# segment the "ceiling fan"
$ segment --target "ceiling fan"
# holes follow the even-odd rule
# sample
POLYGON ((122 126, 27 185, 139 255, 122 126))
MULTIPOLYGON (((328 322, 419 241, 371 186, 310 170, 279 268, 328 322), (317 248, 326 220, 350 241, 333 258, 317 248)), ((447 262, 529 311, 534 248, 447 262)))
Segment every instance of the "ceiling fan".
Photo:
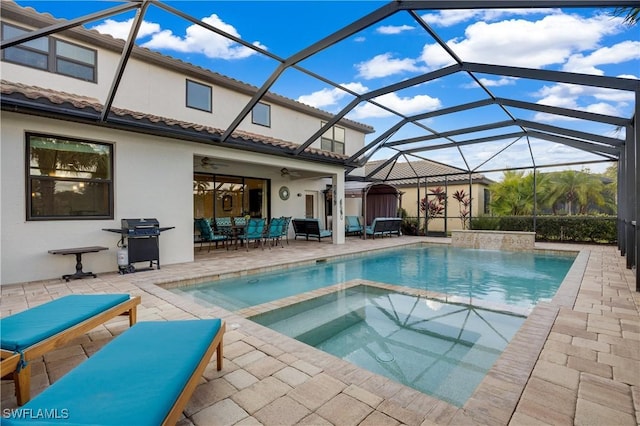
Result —
POLYGON ((287 169, 289 168, 283 168, 279 171, 281 172, 281 177, 300 177, 301 175, 298 171, 287 169))
POLYGON ((221 167, 226 167, 229 165, 227 164, 217 162, 213 159, 208 157, 201 157, 199 161, 194 165, 198 165, 204 168, 215 170, 221 167))

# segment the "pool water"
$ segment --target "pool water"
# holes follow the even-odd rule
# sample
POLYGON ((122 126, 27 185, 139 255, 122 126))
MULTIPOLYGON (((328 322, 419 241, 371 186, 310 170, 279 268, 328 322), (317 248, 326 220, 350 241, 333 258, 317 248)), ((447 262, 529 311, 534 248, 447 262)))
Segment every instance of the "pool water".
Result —
POLYGON ((391 250, 297 268, 291 268, 276 272, 248 275, 244 277, 215 281, 171 290, 175 292, 234 311, 355 279, 362 279, 432 291, 442 294, 468 298, 471 303, 485 306, 493 304, 511 307, 517 312, 533 308, 539 301, 552 298, 574 260, 575 255, 552 255, 528 252, 512 252, 455 248, 447 246, 416 246, 407 248, 391 250))
POLYGON ((509 252, 420 245, 371 253, 345 259, 329 260, 311 265, 176 288, 171 290, 201 303, 216 305, 234 312, 262 305, 250 319, 364 368, 459 406, 465 403, 525 320, 523 313, 527 313, 539 302, 553 297, 575 259, 575 253, 557 255, 534 252, 509 252), (314 290, 325 288, 326 295, 305 294, 308 300, 293 299, 290 305, 274 309, 267 303, 314 290))
POLYGON ((446 303, 369 286, 359 285, 350 288, 251 317, 251 320, 341 358, 370 371, 387 377, 425 393, 459 406, 464 404, 524 321, 524 317, 481 309, 468 305, 446 303))

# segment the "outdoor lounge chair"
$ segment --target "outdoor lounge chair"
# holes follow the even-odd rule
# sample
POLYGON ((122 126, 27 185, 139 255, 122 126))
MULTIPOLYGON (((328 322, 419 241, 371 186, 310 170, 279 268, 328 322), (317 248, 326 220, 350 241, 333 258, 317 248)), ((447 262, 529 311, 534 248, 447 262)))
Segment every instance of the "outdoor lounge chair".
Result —
POLYGON ((31 361, 67 343, 109 320, 120 315, 128 315, 130 327, 137 321, 137 306, 140 302, 140 296, 131 297, 127 294, 102 294, 100 295, 69 295, 1 319, 0 324, 1 367, 2 377, 13 372, 17 402, 21 406, 30 400, 30 385, 31 361))
POLYGON ((345 216, 345 235, 361 235, 363 231, 363 227, 360 222, 359 216, 345 216))
POLYGON ((102 425, 173 425, 179 421, 183 410, 201 379, 203 373, 215 351, 217 352, 217 370, 222 370, 223 358, 222 348, 225 323, 220 319, 199 319, 195 320, 140 322, 124 332, 42 392, 26 405, 3 419, 3 424, 10 425, 33 424, 43 420, 45 424, 102 425), (54 414, 56 419, 30 418, 37 413, 54 414))
POLYGON ((309 237, 318 239, 319 242, 323 238, 328 237, 332 238, 332 231, 330 230, 321 229, 319 219, 315 218, 299 218, 293 219, 293 223, 295 234, 294 239, 297 239, 298 236, 304 236, 307 241, 309 240, 309 237))

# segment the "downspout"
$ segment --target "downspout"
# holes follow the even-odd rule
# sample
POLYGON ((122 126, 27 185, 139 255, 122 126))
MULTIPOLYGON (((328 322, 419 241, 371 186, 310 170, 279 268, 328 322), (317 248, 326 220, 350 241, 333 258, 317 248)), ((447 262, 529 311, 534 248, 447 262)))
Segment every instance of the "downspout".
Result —
POLYGON ((444 234, 445 238, 447 236, 448 226, 448 206, 449 202, 448 189, 448 175, 445 175, 445 211, 444 230, 444 234))
POLYGON ((471 229, 471 221, 473 216, 472 212, 473 204, 473 197, 472 174, 470 171, 469 176, 469 210, 468 225, 468 229, 471 229))
POLYGON ((533 232, 535 233, 537 230, 537 179, 536 166, 534 166, 533 170, 534 174, 533 179, 533 198, 534 196, 533 203, 533 232))

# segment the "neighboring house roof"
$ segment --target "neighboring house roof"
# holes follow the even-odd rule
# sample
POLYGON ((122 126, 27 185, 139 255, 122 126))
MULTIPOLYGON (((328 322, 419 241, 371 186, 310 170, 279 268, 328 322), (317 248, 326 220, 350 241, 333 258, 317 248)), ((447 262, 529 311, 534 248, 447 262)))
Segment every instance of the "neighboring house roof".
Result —
MULTIPOLYGON (((255 86, 180 60, 167 55, 138 46, 134 46, 131 56, 145 62, 149 63, 209 82, 252 97, 259 90, 255 86)), ((47 13, 41 13, 30 7, 22 7, 9 0, 2 0, 0 15, 4 18, 14 20, 36 28, 44 27, 62 22, 63 20, 58 19, 47 13)), ((80 26, 76 26, 60 33, 68 37, 121 54, 125 45, 125 41, 99 32, 95 30, 88 30, 80 26)), ((328 121, 333 118, 333 114, 268 91, 262 99, 267 102, 275 103, 290 109, 328 121)), ((373 127, 359 122, 343 118, 339 121, 340 125, 347 127, 366 134, 375 132, 373 127)))
MULTIPOLYGON (((433 161, 425 160, 416 160, 405 162, 391 162, 371 176, 370 180, 376 180, 386 182, 396 186, 415 186, 420 176, 420 182, 424 184, 425 176, 428 184, 444 184, 446 179, 447 183, 469 183, 469 173, 464 170, 433 161)), ((387 160, 379 160, 377 161, 369 161, 365 167, 365 174, 368 176, 383 164, 387 160)), ((471 173, 472 183, 489 184, 494 182, 479 173, 471 173)))
MULTIPOLYGON (((202 125, 115 107, 112 106, 108 121, 101 124, 99 119, 104 105, 94 98, 49 89, 1 80, 0 85, 2 110, 27 113, 54 118, 62 118, 94 125, 99 125, 132 131, 155 134, 167 137, 178 137, 183 140, 190 140, 203 143, 215 144, 223 134, 224 130, 202 125)), ((290 156, 299 146, 295 143, 244 131, 236 130, 225 147, 245 149, 273 154, 290 156)), ((333 152, 307 147, 299 157, 317 161, 332 162, 341 164, 349 157, 333 152)))

